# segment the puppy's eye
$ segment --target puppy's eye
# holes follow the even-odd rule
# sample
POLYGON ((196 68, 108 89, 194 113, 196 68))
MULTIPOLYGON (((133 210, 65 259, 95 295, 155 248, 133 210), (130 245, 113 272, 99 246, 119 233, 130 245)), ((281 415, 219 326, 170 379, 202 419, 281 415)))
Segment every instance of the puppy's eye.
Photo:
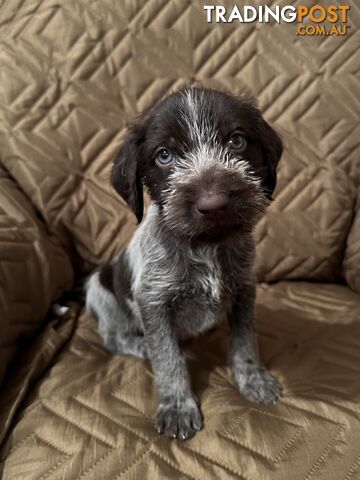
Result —
POLYGON ((245 138, 242 134, 238 133, 233 133, 230 138, 228 144, 235 150, 240 151, 240 152, 245 150, 247 145, 247 142, 245 138))
POLYGON ((156 162, 160 167, 168 166, 174 161, 175 157, 171 152, 164 148, 162 148, 157 152, 156 157, 156 162))

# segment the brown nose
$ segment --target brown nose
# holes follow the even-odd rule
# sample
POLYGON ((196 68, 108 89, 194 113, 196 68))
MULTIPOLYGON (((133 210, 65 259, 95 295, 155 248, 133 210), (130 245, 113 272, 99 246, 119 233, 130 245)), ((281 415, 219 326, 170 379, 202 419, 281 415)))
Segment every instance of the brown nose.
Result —
POLYGON ((218 213, 221 211, 225 210, 228 203, 228 196, 224 193, 219 193, 217 194, 205 194, 198 198, 196 205, 196 210, 203 215, 210 215, 218 213))

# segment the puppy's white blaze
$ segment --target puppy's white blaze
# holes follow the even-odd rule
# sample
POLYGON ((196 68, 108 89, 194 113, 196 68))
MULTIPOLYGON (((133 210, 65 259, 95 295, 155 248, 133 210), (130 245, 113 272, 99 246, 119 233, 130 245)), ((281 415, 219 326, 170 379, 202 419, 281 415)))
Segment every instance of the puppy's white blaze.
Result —
POLYGON ((203 92, 188 88, 183 95, 183 101, 181 107, 181 113, 192 140, 195 144, 199 145, 203 142, 207 142, 215 139, 216 133, 215 129, 210 123, 208 117, 204 111, 204 97, 203 92))
POLYGON ((188 153, 185 158, 180 160, 173 173, 172 180, 177 183, 182 183, 187 182, 190 176, 198 175, 211 166, 219 164, 223 166, 237 171, 244 176, 245 180, 260 188, 261 186, 261 181, 251 169, 250 164, 245 160, 239 159, 231 156, 231 152, 216 142, 218 132, 210 122, 208 116, 204 111, 204 99, 203 92, 188 88, 183 94, 183 100, 181 106, 181 115, 189 132, 190 136, 196 147, 193 151, 188 153), (188 171, 185 178, 184 174, 184 170, 188 171))

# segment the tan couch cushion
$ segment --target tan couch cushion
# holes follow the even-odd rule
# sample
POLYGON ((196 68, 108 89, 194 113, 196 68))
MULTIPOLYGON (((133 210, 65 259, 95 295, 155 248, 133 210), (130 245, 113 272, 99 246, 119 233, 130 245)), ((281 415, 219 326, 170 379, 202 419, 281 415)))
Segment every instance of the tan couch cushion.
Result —
POLYGON ((0 453, 4 478, 35 480, 41 478, 64 479, 137 479, 278 480, 301 479, 318 480, 359 479, 360 393, 359 375, 360 349, 360 297, 347 287, 293 282, 285 282, 272 286, 259 286, 257 316, 262 360, 285 385, 284 398, 274 406, 266 407, 246 402, 236 390, 226 365, 227 351, 227 333, 224 327, 187 344, 186 350, 193 386, 201 404, 205 420, 205 428, 189 442, 171 441, 156 433, 153 423, 153 415, 158 399, 149 363, 135 358, 109 355, 104 348, 93 319, 83 313, 74 336, 27 398, 0 453))
POLYGON ((46 233, 45 226, 37 216, 35 211, 28 200, 0 165, 0 385, 7 368, 16 353, 24 347, 24 341, 33 335, 42 323, 51 303, 72 285, 73 273, 69 258, 60 245, 58 239, 51 237, 46 233))
MULTIPOLYGON (((355 27, 344 37, 297 37, 295 24, 207 24, 202 2, 152 0, 145 2, 59 2, 52 0, 25 2, 14 0, 1 7, 3 40, 0 58, 4 74, 0 130, 2 134, 4 162, 51 227, 74 244, 82 258, 93 265, 109 259, 124 246, 135 228, 134 218, 110 189, 108 183, 110 164, 122 140, 126 124, 157 98, 186 81, 193 80, 228 89, 238 95, 250 87, 257 96, 266 119, 283 133, 287 151, 281 164, 276 199, 266 218, 260 223, 257 235, 259 247, 259 279, 272 281, 283 278, 340 279, 344 245, 350 226, 355 198, 347 193, 350 173, 359 178, 359 135, 358 108, 359 86, 354 77, 360 68, 357 40, 358 32, 355 27)), ((353 27, 359 23, 360 10, 353 8, 349 18, 353 27)))

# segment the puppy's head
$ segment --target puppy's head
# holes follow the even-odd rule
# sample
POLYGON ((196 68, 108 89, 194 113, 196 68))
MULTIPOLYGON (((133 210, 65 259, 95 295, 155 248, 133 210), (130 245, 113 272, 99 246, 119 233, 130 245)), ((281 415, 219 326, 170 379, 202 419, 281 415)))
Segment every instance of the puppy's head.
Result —
POLYGON ((166 97, 137 123, 132 126, 112 169, 112 184, 133 210, 140 223, 143 215, 143 183, 147 186, 153 201, 159 205, 162 226, 177 236, 206 242, 223 240, 237 233, 250 232, 268 204, 276 184, 276 168, 282 152, 282 143, 275 131, 267 124, 254 104, 246 99, 235 97, 223 92, 195 87, 188 87, 166 97))

